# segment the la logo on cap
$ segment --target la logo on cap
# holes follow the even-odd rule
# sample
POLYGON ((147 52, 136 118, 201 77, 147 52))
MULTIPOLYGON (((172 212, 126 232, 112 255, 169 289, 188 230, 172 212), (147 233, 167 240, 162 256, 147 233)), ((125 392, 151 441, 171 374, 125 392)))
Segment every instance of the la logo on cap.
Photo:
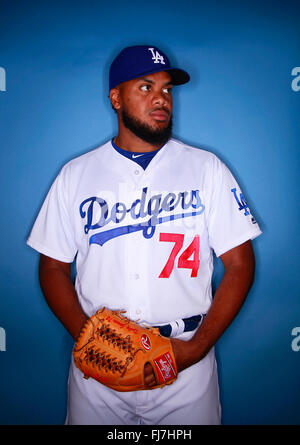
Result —
POLYGON ((165 64, 164 59, 164 57, 157 51, 154 52, 154 48, 148 48, 149 51, 151 51, 153 58, 152 56, 152 60, 154 60, 154 63, 158 63, 165 64))

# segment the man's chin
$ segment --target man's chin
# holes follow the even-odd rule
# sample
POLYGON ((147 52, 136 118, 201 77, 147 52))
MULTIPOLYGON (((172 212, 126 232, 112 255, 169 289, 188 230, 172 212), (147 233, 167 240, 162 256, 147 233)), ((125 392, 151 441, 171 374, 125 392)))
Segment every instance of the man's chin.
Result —
POLYGON ((163 145, 169 140, 171 136, 172 126, 172 117, 167 122, 165 121, 154 120, 150 123, 143 123, 132 117, 123 111, 122 115, 122 119, 125 126, 127 128, 134 134, 141 139, 146 142, 155 145, 163 145))
POLYGON ((149 132, 149 133, 152 132, 153 134, 157 134, 162 133, 166 131, 167 131, 168 126, 168 122, 157 122, 153 124, 148 126, 149 132))

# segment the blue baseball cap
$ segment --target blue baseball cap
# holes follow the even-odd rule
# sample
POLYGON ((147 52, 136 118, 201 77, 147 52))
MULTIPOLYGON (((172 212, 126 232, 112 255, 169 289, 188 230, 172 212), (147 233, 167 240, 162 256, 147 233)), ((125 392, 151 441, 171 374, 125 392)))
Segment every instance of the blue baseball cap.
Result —
POLYGON ((151 74, 162 71, 168 71, 171 76, 173 85, 179 85, 187 83, 190 79, 189 73, 179 68, 171 67, 168 57, 157 47, 149 45, 138 45, 124 48, 112 62, 109 73, 109 89, 113 88, 121 83, 149 74, 151 74))

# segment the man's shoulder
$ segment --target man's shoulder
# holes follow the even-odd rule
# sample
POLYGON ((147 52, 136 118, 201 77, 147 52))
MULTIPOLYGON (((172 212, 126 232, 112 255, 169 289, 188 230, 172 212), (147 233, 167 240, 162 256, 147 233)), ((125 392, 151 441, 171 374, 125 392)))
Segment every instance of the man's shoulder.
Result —
POLYGON ((84 166, 89 163, 94 161, 102 156, 109 149, 111 142, 110 140, 100 145, 93 149, 91 149, 81 155, 77 156, 73 158, 65 164, 65 166, 69 166, 69 165, 73 167, 80 166, 84 166))
POLYGON ((105 155, 108 151, 111 143, 110 140, 99 146, 71 159, 62 166, 60 173, 60 175, 65 175, 69 176, 69 173, 72 177, 76 177, 77 174, 81 175, 82 171, 88 169, 90 165, 91 167, 100 161, 105 155))
POLYGON ((188 156, 192 159, 190 160, 195 160, 197 159, 202 162, 213 162, 214 160, 218 160, 217 156, 212 152, 203 148, 202 148, 188 144, 180 140, 173 138, 171 139, 170 139, 169 143, 173 148, 175 150, 180 154, 184 156, 188 156))

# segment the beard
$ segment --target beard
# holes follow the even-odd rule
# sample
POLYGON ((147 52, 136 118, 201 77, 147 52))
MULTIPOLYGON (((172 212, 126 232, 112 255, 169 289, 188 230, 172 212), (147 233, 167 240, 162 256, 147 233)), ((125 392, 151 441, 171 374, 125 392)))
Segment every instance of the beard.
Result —
POLYGON ((155 129, 149 125, 144 123, 138 119, 130 115, 127 111, 123 109, 121 113, 121 116, 124 126, 128 129, 134 134, 141 139, 146 142, 155 145, 159 145, 163 146, 170 138, 172 134, 172 114, 168 124, 165 128, 159 129, 161 128, 155 129))

